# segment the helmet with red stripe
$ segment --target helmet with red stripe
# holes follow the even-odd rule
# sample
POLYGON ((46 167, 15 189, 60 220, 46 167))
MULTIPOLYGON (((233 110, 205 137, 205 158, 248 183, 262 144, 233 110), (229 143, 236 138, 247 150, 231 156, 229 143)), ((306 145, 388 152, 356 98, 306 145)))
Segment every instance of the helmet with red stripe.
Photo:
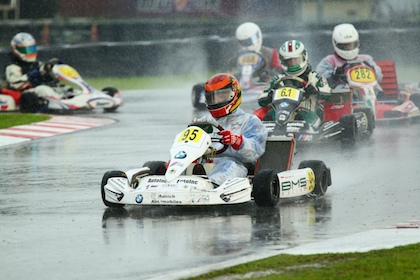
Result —
POLYGON ((238 108, 241 103, 241 89, 238 81, 232 74, 228 73, 220 73, 213 76, 206 82, 205 87, 205 98, 207 106, 209 111, 213 117, 218 118, 225 116, 231 113, 238 108))
POLYGON ((303 43, 299 41, 295 40, 290 40, 281 45, 279 52, 279 56, 280 62, 284 72, 288 75, 293 76, 298 76, 302 74, 307 68, 308 62, 308 54, 303 43))
POLYGON ((12 50, 13 54, 20 58, 22 61, 31 62, 35 62, 37 58, 37 49, 36 42, 34 38, 31 34, 23 32, 17 34, 12 38, 11 43, 12 50))

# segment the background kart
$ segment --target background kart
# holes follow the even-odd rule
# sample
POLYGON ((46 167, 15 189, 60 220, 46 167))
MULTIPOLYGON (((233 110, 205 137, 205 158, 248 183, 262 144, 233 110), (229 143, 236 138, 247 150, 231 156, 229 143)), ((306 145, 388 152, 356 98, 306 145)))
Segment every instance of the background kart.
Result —
MULTIPOLYGON (((242 92, 242 103, 252 103, 257 104, 257 100, 260 94, 269 84, 265 81, 261 81, 261 79, 270 78, 268 73, 262 73, 265 66, 265 61, 261 54, 254 52, 247 51, 239 54, 236 58, 236 64, 237 73, 233 73, 240 83, 242 92)), ((200 83, 193 86, 191 97, 193 107, 199 110, 206 110, 206 106, 204 92, 205 83, 200 83)))
POLYGON ((132 169, 126 172, 114 170, 106 172, 103 176, 101 187, 101 195, 104 204, 109 207, 121 207, 126 204, 135 205, 221 205, 245 203, 254 200, 257 205, 263 207, 274 207, 283 199, 306 196, 323 196, 331 184, 331 172, 322 161, 314 160, 302 161, 297 170, 291 170, 292 160, 295 153, 295 141, 293 137, 283 137, 269 135, 265 153, 258 161, 248 167, 248 176, 244 178, 231 178, 219 186, 214 186, 207 176, 214 166, 214 155, 225 152, 227 145, 217 149, 213 147, 220 144, 218 137, 211 137, 209 133, 216 136, 216 132, 210 133, 213 127, 223 130, 217 123, 193 123, 175 137, 171 150, 171 158, 169 162, 161 161, 146 162, 142 168, 132 169))
POLYGON ((298 77, 284 76, 280 81, 281 86, 273 92, 273 100, 271 105, 257 109, 254 112, 261 120, 270 121, 270 128, 277 135, 294 135, 298 141, 315 143, 333 140, 337 140, 344 144, 354 145, 357 140, 370 137, 375 127, 375 121, 373 111, 368 108, 353 108, 352 103, 352 97, 349 90, 334 90, 328 100, 319 104, 323 109, 323 118, 321 124, 312 125, 308 123, 298 114, 298 110, 307 110, 300 107, 302 101, 305 97, 305 89, 310 85, 304 80, 298 77), (271 120, 267 114, 270 109, 274 110, 276 120, 271 120), (292 86, 290 82, 302 85, 301 87, 292 86))
POLYGON ((378 61, 378 66, 381 67, 384 77, 380 85, 383 89, 383 93, 378 91, 378 83, 374 69, 364 61, 355 60, 346 62, 342 67, 344 74, 339 78, 346 83, 353 97, 354 108, 360 108, 362 107, 371 108, 375 114, 375 118, 376 122, 389 122, 420 118, 420 112, 418 106, 420 106, 420 92, 412 91, 403 91, 399 90, 395 68, 395 63, 392 61, 378 61))
POLYGON ((49 73, 55 82, 52 86, 45 85, 41 87, 50 87, 62 97, 59 99, 52 97, 40 97, 36 94, 32 92, 26 92, 22 93, 18 91, 2 88, 0 96, 0 110, 7 111, 12 111, 19 110, 22 112, 59 112, 88 110, 95 109, 102 109, 107 112, 115 111, 118 107, 122 106, 122 99, 120 94, 116 88, 111 87, 107 87, 100 91, 92 87, 85 82, 77 71, 71 66, 64 64, 55 64, 49 73))

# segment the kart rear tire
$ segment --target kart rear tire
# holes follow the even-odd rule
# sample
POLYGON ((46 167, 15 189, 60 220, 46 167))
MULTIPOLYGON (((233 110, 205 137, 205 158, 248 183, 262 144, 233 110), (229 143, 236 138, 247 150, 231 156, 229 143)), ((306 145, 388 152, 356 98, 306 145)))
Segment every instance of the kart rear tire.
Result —
POLYGON ((195 109, 201 110, 205 110, 206 108, 205 104, 201 103, 200 102, 201 92, 205 90, 204 89, 205 84, 201 83, 193 86, 191 96, 192 104, 195 109))
POLYGON ((331 174, 329 168, 328 169, 323 161, 315 160, 305 160, 300 163, 298 169, 310 168, 313 170, 315 177, 315 186, 313 190, 309 195, 310 196, 315 196, 317 197, 324 196, 327 191, 328 186, 332 185, 331 184, 331 174))
POLYGON ((114 170, 115 171, 109 171, 104 174, 103 177, 101 185, 101 195, 103 202, 107 207, 120 208, 126 206, 123 204, 113 203, 106 200, 105 197, 105 192, 104 187, 107 183, 109 178, 127 178, 126 174, 122 171, 118 171, 114 170))
POLYGON ((150 175, 163 175, 165 174, 167 169, 166 166, 166 162, 162 161, 148 161, 143 164, 143 167, 148 167, 150 170, 150 175))
POLYGON ((351 146, 355 144, 356 142, 358 133, 357 126, 356 116, 352 114, 348 114, 350 115, 345 115, 341 116, 339 121, 342 128, 343 129, 341 133, 341 142, 342 144, 351 146))
POLYGON ((25 113, 37 113, 41 108, 41 101, 40 99, 35 93, 31 92, 26 92, 21 95, 20 102, 20 112, 25 113))
MULTIPOLYGON (((108 95, 112 97, 114 97, 116 93, 120 92, 118 91, 119 90, 113 87, 106 87, 102 89, 102 92, 104 92, 108 95)), ((105 108, 104 111, 107 112, 115 112, 117 110, 118 106, 110 108, 105 108)))
POLYGON ((362 108, 358 108, 354 109, 354 111, 355 113, 360 112, 364 113, 366 117, 367 121, 367 134, 363 135, 369 137, 372 135, 372 134, 376 126, 375 120, 375 116, 373 111, 371 108, 363 107, 362 108))
POLYGON ((254 200, 258 207, 276 207, 280 200, 280 187, 279 180, 275 171, 270 169, 265 169, 258 172, 253 179, 253 192, 252 190, 254 200))

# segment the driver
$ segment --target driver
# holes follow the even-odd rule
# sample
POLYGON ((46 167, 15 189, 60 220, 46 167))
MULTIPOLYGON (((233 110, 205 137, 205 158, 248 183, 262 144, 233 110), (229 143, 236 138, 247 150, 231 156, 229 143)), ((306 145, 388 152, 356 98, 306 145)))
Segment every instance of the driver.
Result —
POLYGON ((215 159, 215 166, 208 176, 215 186, 220 185, 228 179, 235 177, 247 177, 248 171, 243 163, 254 163, 265 152, 265 145, 267 138, 267 130, 260 120, 253 114, 246 113, 239 107, 241 103, 241 89, 238 81, 232 74, 226 73, 220 73, 213 76, 206 82, 205 89, 205 97, 208 109, 211 115, 203 117, 195 121, 216 121, 225 129, 217 133, 222 136, 221 143, 229 146, 226 151, 218 155, 215 159))
POLYGON ((46 75, 51 66, 50 64, 45 64, 37 60, 37 47, 35 39, 30 33, 20 32, 13 37, 11 41, 11 51, 9 54, 11 61, 11 63, 5 67, 5 76, 8 88, 21 92, 33 92, 41 97, 53 97, 58 99, 59 95, 50 87, 45 85, 52 83, 54 81, 46 75))
MULTIPOLYGON (((342 88, 346 85, 346 81, 342 81, 342 77, 345 73, 345 65, 348 61, 355 60, 363 61, 366 65, 372 67, 376 73, 376 78, 379 84, 382 80, 383 76, 381 68, 376 64, 371 56, 366 54, 359 54, 359 35, 357 29, 351 24, 345 22, 334 27, 332 35, 332 41, 334 48, 334 53, 327 56, 320 61, 316 68, 317 72, 327 78, 332 88, 342 88)), ((382 91, 382 89, 378 86, 378 90, 382 91)))
MULTIPOLYGON (((270 105, 272 101, 274 90, 281 86, 280 82, 281 78, 285 76, 298 77, 306 81, 308 85, 305 89, 305 99, 301 102, 299 110, 297 112, 298 116, 302 117, 307 123, 316 127, 321 124, 322 114, 322 107, 319 103, 319 100, 325 100, 331 95, 331 90, 326 79, 313 70, 311 66, 308 62, 308 53, 303 43, 296 40, 290 40, 282 44, 279 50, 279 57, 283 70, 281 74, 274 76, 268 88, 263 91, 258 100, 258 104, 263 107, 270 105)), ((269 120, 275 120, 274 110, 270 110, 266 118, 269 120)), ((300 88, 304 86, 298 81, 286 81, 292 83, 293 86, 300 88)))
POLYGON ((250 51, 260 53, 264 59, 265 63, 264 68, 257 74, 260 82, 268 82, 270 78, 274 75, 279 73, 281 69, 280 63, 276 49, 267 47, 262 45, 262 33, 260 27, 256 24, 252 22, 245 22, 237 27, 235 35, 238 42, 240 46, 240 49, 236 56, 231 61, 231 66, 234 67, 236 66, 237 56, 246 51, 250 51))

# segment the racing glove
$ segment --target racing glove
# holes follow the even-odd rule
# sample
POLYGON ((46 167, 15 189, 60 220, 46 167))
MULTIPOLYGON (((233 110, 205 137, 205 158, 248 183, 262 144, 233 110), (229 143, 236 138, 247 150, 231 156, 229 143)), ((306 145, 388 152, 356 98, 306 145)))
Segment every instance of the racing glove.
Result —
POLYGON ((228 130, 224 130, 217 133, 220 135, 222 135, 221 142, 222 144, 226 145, 230 145, 234 148, 232 149, 238 150, 241 146, 243 142, 243 138, 242 135, 235 134, 228 130))
POLYGON ((40 72, 38 68, 36 67, 35 67, 27 73, 28 79, 30 81, 31 85, 35 87, 36 86, 40 85, 42 82, 42 77, 40 72))
POLYGON ((272 91, 273 89, 278 83, 281 80, 281 76, 279 75, 274 75, 271 81, 270 82, 270 83, 268 88, 263 91, 266 93, 268 93, 272 91))

